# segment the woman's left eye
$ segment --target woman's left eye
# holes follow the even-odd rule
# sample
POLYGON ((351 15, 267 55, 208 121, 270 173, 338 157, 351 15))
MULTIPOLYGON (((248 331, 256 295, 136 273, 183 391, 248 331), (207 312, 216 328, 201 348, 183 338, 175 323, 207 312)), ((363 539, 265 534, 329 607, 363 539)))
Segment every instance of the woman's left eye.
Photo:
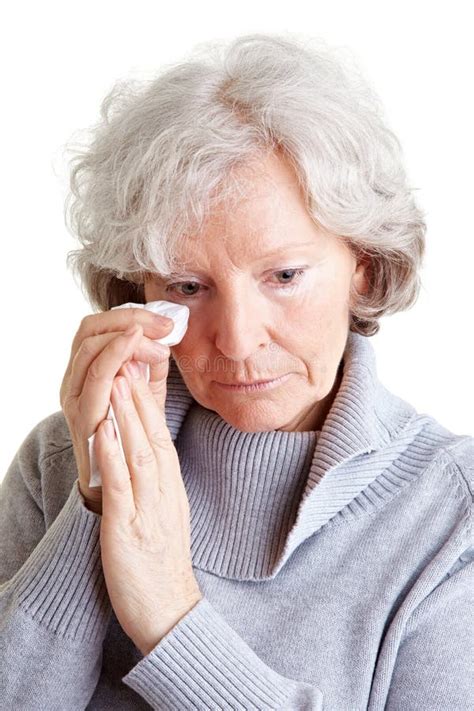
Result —
POLYGON ((291 281, 284 282, 281 286, 283 289, 288 286, 292 286, 299 281, 305 270, 303 269, 285 269, 277 272, 274 274, 279 274, 283 275, 288 274, 293 274, 296 278, 291 279, 291 281))

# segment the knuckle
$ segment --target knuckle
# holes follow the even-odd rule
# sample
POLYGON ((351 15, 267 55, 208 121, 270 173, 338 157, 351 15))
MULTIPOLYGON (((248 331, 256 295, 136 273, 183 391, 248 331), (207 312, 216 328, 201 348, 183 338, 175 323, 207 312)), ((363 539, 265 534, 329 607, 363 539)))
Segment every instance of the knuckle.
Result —
POLYGON ((87 378, 92 382, 98 382, 102 378, 103 380, 103 375, 101 372, 100 365, 95 358, 90 365, 88 369, 87 378))
POLYGON ((131 457, 131 463, 132 467, 139 470, 140 469, 148 467, 155 463, 155 456, 153 450, 147 447, 147 448, 138 449, 131 457))
POLYGON ((129 309, 130 313, 131 319, 130 319, 132 323, 129 323, 127 327, 133 324, 136 325, 141 325, 142 321, 141 320, 143 316, 143 310, 139 308, 131 308, 129 309))
POLYGON ((92 315, 88 314, 81 319, 77 333, 79 334, 80 333, 87 332, 88 327, 91 316, 92 315))
POLYGON ((95 355, 95 350, 92 345, 93 341, 93 337, 89 336, 89 337, 84 338, 81 344, 80 348, 81 356, 85 357, 86 359, 91 357, 95 355))
POLYGON ((139 390, 140 396, 140 400, 147 406, 156 407, 156 402, 155 398, 153 394, 148 387, 143 387, 147 384, 143 382, 139 382, 135 387, 139 390))
POLYGON ((79 396, 77 400, 77 405, 76 405, 74 414, 76 415, 78 423, 81 422, 85 422, 87 415, 88 414, 84 412, 85 408, 84 406, 84 402, 81 396, 79 396))
MULTIPOLYGON (((128 493, 130 486, 129 481, 124 481, 124 480, 113 477, 109 484, 109 488, 111 492, 116 494, 120 496, 124 496, 128 493)), ((105 456, 105 464, 108 460, 111 465, 113 459, 112 455, 109 454, 105 456)))
POLYGON ((73 414, 74 410, 74 399, 68 391, 63 393, 61 401, 61 406, 64 413, 68 418, 73 414))
POLYGON ((169 348, 168 351, 155 349, 152 352, 149 359, 149 363, 153 365, 162 363, 169 359, 170 352, 169 348))
POLYGON ((107 464, 107 463, 111 465, 116 462, 117 458, 115 451, 110 451, 106 450, 108 451, 103 452, 103 458, 105 463, 107 464))
POLYGON ((149 436, 149 440, 154 450, 164 450, 169 448, 169 437, 159 431, 155 430, 149 436))

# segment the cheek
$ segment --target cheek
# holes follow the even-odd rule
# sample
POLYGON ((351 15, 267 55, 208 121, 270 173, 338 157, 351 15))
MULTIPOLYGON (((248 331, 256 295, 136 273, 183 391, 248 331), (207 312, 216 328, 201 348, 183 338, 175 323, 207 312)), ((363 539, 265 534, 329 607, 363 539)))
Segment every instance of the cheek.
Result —
POLYGON ((303 294, 301 298, 292 300, 285 311, 283 320, 285 332, 289 329, 289 323, 293 324, 293 331, 297 329, 303 342, 311 343, 315 338, 322 339, 330 333, 336 324, 340 322, 344 315, 345 308, 343 294, 341 290, 331 279, 320 280, 310 292, 303 294))
POLYGON ((348 288, 340 280, 329 278, 314 289, 310 297, 304 299, 295 310, 296 327, 292 330, 293 336, 293 346, 288 346, 288 350, 301 358, 306 367, 309 383, 325 394, 327 389, 331 387, 347 337, 348 329, 348 288))
POLYGON ((181 342, 171 347, 172 354, 183 376, 188 379, 199 378, 204 376, 212 370, 213 363, 209 353, 209 342, 207 336, 198 329, 195 321, 193 326, 189 325, 187 330, 181 342))
POLYGON ((340 273, 333 269, 321 279, 312 291, 310 295, 301 302, 299 306, 303 317, 309 319, 309 313, 312 313, 313 320, 317 322, 320 328, 324 326, 331 331, 334 326, 346 325, 349 308, 349 279, 342 267, 340 273))

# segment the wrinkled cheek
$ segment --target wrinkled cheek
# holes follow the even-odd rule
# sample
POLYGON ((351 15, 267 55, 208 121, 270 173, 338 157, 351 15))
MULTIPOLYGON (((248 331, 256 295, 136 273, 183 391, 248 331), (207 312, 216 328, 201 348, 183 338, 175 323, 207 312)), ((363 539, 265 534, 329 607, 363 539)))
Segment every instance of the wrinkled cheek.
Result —
POLYGON ((340 299, 318 304, 317 308, 313 312, 311 320, 308 316, 307 328, 305 337, 306 341, 301 352, 307 353, 306 362, 310 384, 325 392, 330 387, 337 370, 346 342, 348 331, 348 311, 346 302, 340 299))

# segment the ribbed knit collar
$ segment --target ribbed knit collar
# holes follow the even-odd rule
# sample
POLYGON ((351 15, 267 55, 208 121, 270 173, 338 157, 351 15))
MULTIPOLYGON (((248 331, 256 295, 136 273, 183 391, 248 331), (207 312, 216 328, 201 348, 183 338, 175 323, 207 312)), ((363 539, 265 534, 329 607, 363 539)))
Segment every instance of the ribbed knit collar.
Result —
POLYGON ((374 349, 368 338, 350 331, 343 356, 343 371, 340 385, 320 432, 243 432, 230 425, 216 413, 203 407, 195 401, 185 384, 174 360, 170 359, 165 408, 166 420, 180 458, 183 478, 190 501, 192 556, 194 566, 222 577, 237 580, 263 580, 273 578, 298 546, 317 531, 368 486, 391 461, 390 448, 402 431, 419 426, 416 409, 386 389, 377 377, 374 349), (386 449, 382 456, 371 459, 370 466, 353 465, 359 458, 386 449))
POLYGON ((193 403, 175 441, 181 465, 181 471, 190 502, 193 562, 222 576, 243 579, 260 579, 271 574, 281 555, 289 532, 295 521, 298 507, 307 479, 316 440, 316 433, 311 431, 301 432, 270 431, 262 432, 243 432, 230 425, 215 412, 193 403))

